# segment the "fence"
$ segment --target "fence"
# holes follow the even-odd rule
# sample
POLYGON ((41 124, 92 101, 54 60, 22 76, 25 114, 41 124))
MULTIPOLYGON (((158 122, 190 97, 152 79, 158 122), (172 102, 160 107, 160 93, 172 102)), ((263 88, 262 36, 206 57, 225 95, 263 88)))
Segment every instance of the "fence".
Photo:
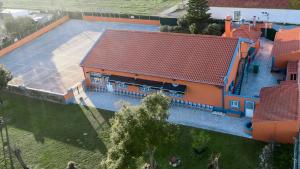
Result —
POLYGON ((7 38, 0 47, 0 51, 1 50, 15 43, 14 40, 16 37, 18 40, 19 41, 27 37, 27 36, 32 34, 48 26, 57 21, 58 21, 64 17, 66 16, 61 14, 60 14, 58 15, 54 15, 52 20, 47 22, 43 24, 37 24, 35 28, 35 29, 28 30, 27 29, 25 33, 17 33, 9 35, 7 36, 13 36, 8 38, 7 38))

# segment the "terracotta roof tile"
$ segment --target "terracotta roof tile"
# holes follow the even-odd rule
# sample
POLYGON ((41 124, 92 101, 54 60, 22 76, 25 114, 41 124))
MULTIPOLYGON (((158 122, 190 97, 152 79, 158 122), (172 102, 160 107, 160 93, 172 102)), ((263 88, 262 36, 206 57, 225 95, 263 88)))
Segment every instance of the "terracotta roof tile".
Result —
POLYGON ((263 88, 261 91, 260 96, 260 103, 256 110, 255 111, 253 121, 271 121, 294 120, 298 120, 300 119, 299 92, 299 84, 290 81, 286 81, 279 85, 279 86, 263 88))
POLYGON ((232 7, 251 8, 264 8, 281 9, 288 9, 289 7, 289 1, 287 0, 208 0, 209 6, 214 7, 232 7))
POLYGON ((82 62, 82 66, 87 67, 92 67, 121 72, 125 72, 181 80, 218 85, 222 86, 238 42, 238 38, 228 38, 213 36, 194 35, 156 32, 121 31, 113 30, 107 30, 101 37, 95 46, 82 62))
POLYGON ((288 30, 284 30, 277 32, 274 43, 273 50, 273 56, 278 57, 286 56, 286 55, 297 52, 300 52, 300 28, 293 28, 295 29, 288 30))
POLYGON ((298 62, 288 62, 287 67, 287 74, 294 74, 294 73, 298 74, 298 62))
POLYGON ((256 31, 252 29, 241 27, 241 28, 234 29, 232 32, 232 36, 238 38, 246 38, 252 40, 254 42, 256 42, 260 37, 261 36, 261 32, 260 31, 256 31))

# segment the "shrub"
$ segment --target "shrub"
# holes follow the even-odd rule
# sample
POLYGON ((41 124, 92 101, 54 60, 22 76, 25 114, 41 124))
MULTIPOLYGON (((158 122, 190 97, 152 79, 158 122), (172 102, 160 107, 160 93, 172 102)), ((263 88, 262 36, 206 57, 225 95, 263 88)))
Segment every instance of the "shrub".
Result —
POLYGON ((203 34, 211 35, 215 35, 220 36, 222 35, 222 28, 219 24, 215 23, 211 23, 213 24, 210 24, 204 29, 203 34))
POLYGON ((198 34, 199 32, 197 25, 194 23, 189 26, 189 30, 191 34, 198 34))

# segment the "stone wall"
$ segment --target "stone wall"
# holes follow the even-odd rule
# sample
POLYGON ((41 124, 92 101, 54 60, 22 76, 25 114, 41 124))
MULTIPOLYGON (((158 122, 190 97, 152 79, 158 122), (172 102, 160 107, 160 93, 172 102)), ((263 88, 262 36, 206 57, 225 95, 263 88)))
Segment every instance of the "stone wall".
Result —
POLYGON ((59 94, 55 93, 51 93, 46 91, 29 88, 15 86, 9 85, 8 87, 8 91, 13 93, 22 95, 33 98, 37 99, 44 100, 48 101, 62 104, 66 104, 66 101, 64 95, 59 94))

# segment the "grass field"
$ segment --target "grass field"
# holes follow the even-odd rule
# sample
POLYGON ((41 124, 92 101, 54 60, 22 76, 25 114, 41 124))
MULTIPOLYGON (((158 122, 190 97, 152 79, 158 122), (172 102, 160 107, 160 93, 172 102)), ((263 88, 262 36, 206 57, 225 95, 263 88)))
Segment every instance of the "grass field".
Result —
POLYGON ((96 11, 100 12, 119 13, 139 14, 150 15, 155 15, 162 11, 175 5, 182 0, 3 0, 4 8, 15 8, 38 9, 62 9, 70 11, 85 11, 92 12, 96 11))
MULTIPOLYGON (((77 105, 61 105, 33 99, 17 95, 5 94, 5 103, 4 110, 9 120, 9 131, 12 144, 21 149, 23 155, 24 161, 34 169, 63 169, 70 160, 74 161, 80 164, 80 169, 97 169, 101 160, 106 153, 109 146, 109 119, 113 116, 113 112, 93 109, 88 110, 77 105)), ((209 158, 212 152, 217 153, 221 153, 220 164, 220 169, 252 169, 256 168, 258 161, 258 156, 261 151, 264 144, 260 142, 223 134, 212 132, 204 131, 210 138, 207 151, 200 157, 196 157, 193 153, 191 144, 192 140, 191 130, 196 130, 188 127, 180 127, 180 133, 177 144, 173 144, 167 145, 158 150, 157 158, 160 169, 171 169, 168 164, 169 158, 174 155, 178 156, 182 159, 183 165, 178 169, 205 169, 209 158)), ((0 152, 0 169, 4 168, 2 155, 0 152)))

